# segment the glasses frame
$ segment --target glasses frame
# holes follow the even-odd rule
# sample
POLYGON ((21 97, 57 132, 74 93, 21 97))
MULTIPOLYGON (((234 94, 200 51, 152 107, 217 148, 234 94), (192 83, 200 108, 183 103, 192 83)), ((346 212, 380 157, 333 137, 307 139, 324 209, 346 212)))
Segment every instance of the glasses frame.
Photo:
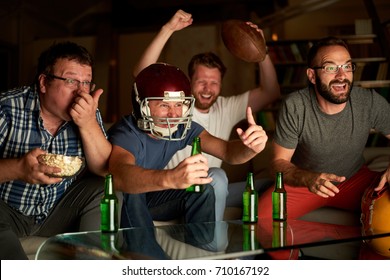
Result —
POLYGON ((333 64, 329 64, 322 66, 318 66, 310 67, 310 68, 315 70, 317 69, 321 69, 325 71, 325 73, 332 74, 337 74, 339 72, 340 68, 342 68, 344 72, 354 72, 356 69, 356 64, 354 63, 347 63, 345 64, 339 65, 333 64), (333 72, 330 72, 326 70, 326 66, 327 68, 329 66, 335 66, 336 68, 337 69, 333 72), (352 66, 352 70, 346 70, 343 68, 347 66, 352 66))
POLYGON ((89 92, 91 92, 95 89, 96 85, 95 83, 87 81, 80 81, 76 79, 72 78, 67 78, 61 77, 51 74, 44 74, 48 77, 64 81, 67 86, 75 87, 79 88, 81 85, 81 87, 89 90, 89 92))

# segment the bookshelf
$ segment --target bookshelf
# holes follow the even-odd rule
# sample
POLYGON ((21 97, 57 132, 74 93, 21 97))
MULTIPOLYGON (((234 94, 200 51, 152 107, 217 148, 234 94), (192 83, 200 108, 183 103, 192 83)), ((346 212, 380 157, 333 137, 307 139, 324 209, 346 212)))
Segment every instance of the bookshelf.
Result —
MULTIPOLYGON (((370 34, 366 35, 348 35, 340 36, 348 43, 353 61, 357 66, 354 76, 354 84, 360 86, 368 88, 375 88, 390 87, 390 71, 389 62, 385 56, 375 34, 370 34)), ((309 40, 289 40, 268 42, 269 54, 275 66, 278 76, 278 80, 281 87, 282 94, 287 94, 295 90, 307 86, 306 68, 307 54, 309 49, 316 40, 315 39, 309 40)))
POLYGON ((269 55, 273 61, 278 77, 278 81, 281 88, 281 93, 286 94, 303 87, 307 86, 306 67, 307 54, 312 44, 313 40, 293 40, 295 41, 286 40, 284 41, 275 41, 267 43, 269 55))

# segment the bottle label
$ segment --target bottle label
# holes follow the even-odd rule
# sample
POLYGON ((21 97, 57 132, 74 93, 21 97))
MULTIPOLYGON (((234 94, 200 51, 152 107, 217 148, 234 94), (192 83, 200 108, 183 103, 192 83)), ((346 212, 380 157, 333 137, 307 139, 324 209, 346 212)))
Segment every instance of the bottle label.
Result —
POLYGON ((245 192, 243 194, 243 214, 242 221, 247 222, 257 222, 258 218, 258 208, 257 210, 258 204, 258 200, 257 193, 253 193, 245 192))
POLYGON ((101 212, 101 228, 102 232, 116 232, 118 229, 118 215, 117 202, 116 200, 108 199, 103 199, 100 206, 101 212))
POLYGON ((273 212, 273 216, 272 216, 274 220, 286 220, 287 218, 286 199, 287 196, 286 193, 280 192, 273 192, 272 195, 273 212))

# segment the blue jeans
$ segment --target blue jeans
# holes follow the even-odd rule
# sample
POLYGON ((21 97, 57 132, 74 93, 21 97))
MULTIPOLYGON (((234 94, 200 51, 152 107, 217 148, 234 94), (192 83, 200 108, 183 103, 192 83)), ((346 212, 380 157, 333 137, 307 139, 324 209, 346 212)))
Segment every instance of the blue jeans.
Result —
POLYGON ((224 213, 226 205, 226 200, 228 196, 229 192, 228 191, 228 179, 224 170, 220 168, 216 168, 214 167, 209 169, 209 177, 213 177, 213 181, 209 184, 213 187, 215 194, 215 220, 218 221, 222 221, 224 216, 224 213))
POLYGON ((153 192, 138 194, 132 194, 124 193, 121 220, 121 228, 132 227, 142 227, 153 226, 153 220, 165 221, 183 217, 186 223, 209 222, 215 221, 215 196, 214 191, 211 185, 205 185, 203 193, 193 193, 182 190, 170 190, 153 192))

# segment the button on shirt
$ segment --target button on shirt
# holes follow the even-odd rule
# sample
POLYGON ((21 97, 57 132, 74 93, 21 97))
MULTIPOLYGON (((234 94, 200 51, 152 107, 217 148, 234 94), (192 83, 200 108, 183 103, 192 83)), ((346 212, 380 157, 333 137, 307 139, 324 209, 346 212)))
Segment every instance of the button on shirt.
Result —
MULTIPOLYGON (((40 110, 39 95, 34 86, 28 87, 27 86, 8 91, 0 94, 0 152, 1 158, 19 158, 35 148, 40 148, 50 153, 72 156, 83 156, 82 144, 78 128, 73 122, 65 122, 54 137, 43 127, 43 121, 40 116, 40 110)), ((60 183, 49 185, 31 184, 16 180, 7 182, 0 184, 0 197, 4 201, 11 207, 27 216, 34 216, 36 223, 40 223, 48 214, 50 210, 62 196, 67 189, 76 178, 64 178, 60 183)), ((97 111, 97 119, 104 132, 102 121, 99 111, 97 111)))

